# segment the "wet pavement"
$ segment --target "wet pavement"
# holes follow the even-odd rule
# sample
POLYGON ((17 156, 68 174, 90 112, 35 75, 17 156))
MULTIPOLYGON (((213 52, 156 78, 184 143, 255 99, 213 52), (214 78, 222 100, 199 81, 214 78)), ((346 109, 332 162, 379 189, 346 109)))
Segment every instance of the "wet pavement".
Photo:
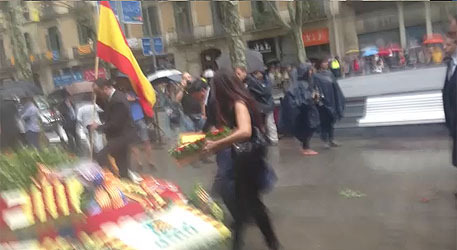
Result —
MULTIPOLYGON (((271 147, 270 157, 279 178, 276 188, 269 194, 265 196, 265 201, 270 210, 277 232, 285 250, 456 250, 456 232, 457 212, 454 193, 457 189, 457 171, 450 163, 449 140, 444 136, 424 136, 418 137, 391 137, 359 138, 355 137, 339 138, 344 146, 326 151, 316 137, 313 141, 315 149, 322 153, 314 157, 303 157, 298 150, 299 143, 290 138, 281 139, 278 147, 271 147), (343 188, 361 192, 367 196, 359 198, 347 198, 339 193, 343 188)), ((185 192, 190 191, 195 182, 201 182, 209 188, 215 171, 215 164, 199 164, 193 167, 178 168, 171 160, 164 148, 153 152, 159 169, 153 174, 173 181, 181 186, 185 192)), ((258 229, 253 226, 246 232, 246 250, 261 250, 266 249, 258 229)))

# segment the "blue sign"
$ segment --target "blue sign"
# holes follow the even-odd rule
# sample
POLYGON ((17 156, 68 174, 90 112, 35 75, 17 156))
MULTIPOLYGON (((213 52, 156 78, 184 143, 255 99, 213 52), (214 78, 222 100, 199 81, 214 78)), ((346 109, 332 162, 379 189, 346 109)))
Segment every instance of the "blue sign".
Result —
POLYGON ((153 39, 152 37, 154 48, 155 54, 163 54, 164 52, 164 48, 163 41, 161 37, 154 37, 153 39))
POLYGON ((125 23, 138 24, 142 24, 143 22, 142 14, 141 3, 140 1, 121 1, 122 17, 122 22, 125 23))
POLYGON ((151 40, 151 38, 142 38, 142 45, 143 51, 143 55, 148 56, 153 55, 151 40))
POLYGON ((73 83, 83 81, 83 77, 81 73, 82 72, 77 72, 73 73, 60 75, 57 75, 53 77, 53 80, 56 87, 68 85, 73 83))

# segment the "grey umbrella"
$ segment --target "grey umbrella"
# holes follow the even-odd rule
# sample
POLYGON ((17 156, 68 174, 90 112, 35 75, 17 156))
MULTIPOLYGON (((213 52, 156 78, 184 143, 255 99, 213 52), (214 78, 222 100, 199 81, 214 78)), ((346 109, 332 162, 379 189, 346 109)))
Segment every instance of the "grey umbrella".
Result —
POLYGON ((36 85, 31 82, 25 81, 15 81, 17 82, 12 82, 4 85, 0 87, 0 96, 3 100, 4 99, 15 97, 21 98, 26 97, 30 97, 38 95, 42 95, 43 93, 36 85))
MULTIPOLYGON (((247 49, 246 48, 245 53, 247 65, 247 72, 250 73, 257 71, 262 71, 262 73, 265 69, 263 58, 261 53, 253 50, 247 49)), ((230 57, 228 54, 222 54, 218 59, 217 57, 216 62, 219 68, 219 69, 223 69, 232 70, 232 65, 230 57)))

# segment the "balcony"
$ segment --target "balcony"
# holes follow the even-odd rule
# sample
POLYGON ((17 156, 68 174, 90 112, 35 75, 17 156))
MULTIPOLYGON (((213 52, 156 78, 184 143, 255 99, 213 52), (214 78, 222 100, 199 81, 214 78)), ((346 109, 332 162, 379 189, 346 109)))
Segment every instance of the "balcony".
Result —
POLYGON ((29 59, 32 64, 32 65, 36 65, 43 64, 52 65, 61 63, 65 63, 69 61, 68 55, 59 51, 47 51, 45 52, 46 53, 29 55, 29 59))
POLYGON ((75 47, 72 48, 73 52, 74 58, 78 60, 86 59, 90 58, 94 58, 95 54, 95 52, 92 45, 88 44, 84 45, 83 45, 75 47))

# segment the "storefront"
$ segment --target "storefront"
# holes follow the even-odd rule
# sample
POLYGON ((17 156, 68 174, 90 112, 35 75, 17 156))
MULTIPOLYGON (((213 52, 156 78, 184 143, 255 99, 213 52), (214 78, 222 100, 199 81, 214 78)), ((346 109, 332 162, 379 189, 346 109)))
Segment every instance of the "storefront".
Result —
POLYGON ((277 48, 277 44, 275 41, 276 38, 267 38, 265 39, 255 40, 247 42, 248 46, 248 48, 257 51, 261 53, 263 57, 264 63, 268 65, 269 64, 279 62, 278 54, 279 50, 279 48, 277 48))
POLYGON ((379 48, 386 47, 390 44, 400 44, 400 35, 399 30, 397 27, 396 29, 374 32, 370 33, 360 34, 358 35, 359 47, 362 49, 366 47, 373 46, 375 46, 379 48))
POLYGON ((302 35, 306 53, 307 57, 311 59, 314 58, 320 58, 330 56, 329 32, 328 28, 322 28, 318 29, 308 30, 303 31, 302 35))
MULTIPOLYGON (((55 87, 60 87, 71 84, 76 82, 87 81, 95 81, 95 70, 92 68, 82 70, 78 66, 71 68, 66 68, 59 70, 53 71, 53 81, 55 87)), ((98 73, 98 78, 108 79, 108 77, 106 68, 100 67, 98 73)))

